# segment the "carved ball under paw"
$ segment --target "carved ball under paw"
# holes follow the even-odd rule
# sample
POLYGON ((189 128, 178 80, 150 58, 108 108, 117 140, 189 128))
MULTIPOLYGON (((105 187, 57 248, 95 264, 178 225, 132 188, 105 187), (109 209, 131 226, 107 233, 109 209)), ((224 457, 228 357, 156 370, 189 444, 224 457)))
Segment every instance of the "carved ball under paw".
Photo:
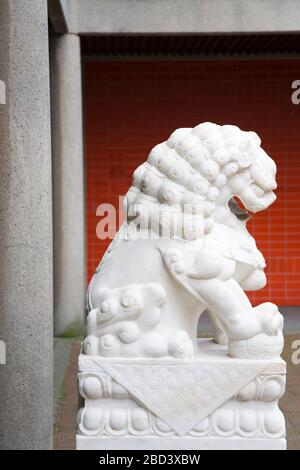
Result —
POLYGON ((234 357, 250 359, 271 359, 280 356, 281 352, 282 352, 284 343, 282 331, 278 331, 277 335, 270 336, 263 333, 257 335, 253 337, 248 339, 236 340, 230 340, 228 350, 230 356, 234 357))

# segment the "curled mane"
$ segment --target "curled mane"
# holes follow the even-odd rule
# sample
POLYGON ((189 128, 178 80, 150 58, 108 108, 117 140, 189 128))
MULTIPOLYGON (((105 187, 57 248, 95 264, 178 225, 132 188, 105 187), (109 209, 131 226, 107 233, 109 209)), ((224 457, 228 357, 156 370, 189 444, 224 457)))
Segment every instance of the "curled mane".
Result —
POLYGON ((151 151, 146 162, 139 166, 134 172, 132 184, 125 197, 125 205, 129 222, 143 229, 151 229, 160 236, 194 239, 200 238, 211 231, 213 224, 213 214, 220 189, 227 183, 228 178, 250 166, 253 162, 261 142, 256 133, 242 131, 238 127, 230 125, 222 126, 207 122, 192 128, 180 128, 173 132, 167 141, 155 146, 151 151))

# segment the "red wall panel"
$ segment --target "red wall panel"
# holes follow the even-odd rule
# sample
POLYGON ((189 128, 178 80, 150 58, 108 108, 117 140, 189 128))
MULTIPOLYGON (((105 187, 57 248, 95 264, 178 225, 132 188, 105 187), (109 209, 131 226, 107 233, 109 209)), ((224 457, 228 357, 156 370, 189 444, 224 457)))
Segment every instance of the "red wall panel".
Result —
POLYGON ((118 205, 118 196, 126 193, 130 183, 133 170, 146 159, 152 147, 167 138, 172 131, 179 127, 192 127, 203 121, 235 124, 246 130, 254 130, 261 136, 264 148, 276 161, 278 168, 278 200, 270 209, 253 217, 248 226, 267 260, 268 285, 265 289, 248 295, 255 304, 269 299, 280 305, 300 305, 299 279, 300 269, 300 191, 299 125, 300 107, 291 102, 291 82, 300 78, 300 60, 219 60, 173 61, 90 61, 86 62, 84 71, 85 87, 86 180, 87 247, 88 281, 110 241, 100 241, 96 236, 96 226, 99 220, 96 214, 96 207, 103 202, 118 205))

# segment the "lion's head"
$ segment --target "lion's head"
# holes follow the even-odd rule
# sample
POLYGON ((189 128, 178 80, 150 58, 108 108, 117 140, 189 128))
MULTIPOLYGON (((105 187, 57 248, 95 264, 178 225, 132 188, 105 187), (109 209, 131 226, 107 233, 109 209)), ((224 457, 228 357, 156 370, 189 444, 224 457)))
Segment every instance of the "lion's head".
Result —
POLYGON ((276 197, 273 191, 276 187, 276 165, 260 146, 261 142, 256 133, 242 131, 238 127, 230 125, 222 126, 210 123, 203 123, 193 128, 181 128, 172 133, 168 140, 154 147, 151 151, 146 162, 137 168, 133 175, 133 183, 126 195, 126 206, 129 222, 142 229, 150 229, 159 234, 192 239, 197 239, 210 232, 214 222, 214 212, 216 203, 227 205, 234 196, 238 197, 247 209, 253 212, 261 211, 273 203, 276 197))

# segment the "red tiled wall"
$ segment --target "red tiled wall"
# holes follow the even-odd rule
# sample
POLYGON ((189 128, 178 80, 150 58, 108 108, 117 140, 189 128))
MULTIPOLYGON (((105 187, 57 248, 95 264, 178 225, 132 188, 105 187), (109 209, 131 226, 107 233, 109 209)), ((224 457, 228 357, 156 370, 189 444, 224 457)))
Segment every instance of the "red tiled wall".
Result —
POLYGON ((96 215, 96 207, 104 201, 118 205, 118 196, 127 192, 133 170, 145 160, 151 148, 168 137, 173 130, 180 127, 192 127, 203 121, 235 124, 244 129, 255 130, 261 136, 265 150, 275 159, 278 167, 278 200, 271 208, 253 218, 249 226, 267 260, 268 285, 264 290, 249 295, 255 303, 269 299, 281 305, 300 305, 299 281, 300 267, 300 225, 299 216, 300 194, 299 190, 300 176, 299 134, 300 126, 300 107, 291 103, 291 82, 300 78, 300 60, 236 60, 200 61, 90 61, 85 64, 85 104, 87 219, 87 255, 89 280, 109 242, 97 240, 96 226, 99 219, 96 215))

